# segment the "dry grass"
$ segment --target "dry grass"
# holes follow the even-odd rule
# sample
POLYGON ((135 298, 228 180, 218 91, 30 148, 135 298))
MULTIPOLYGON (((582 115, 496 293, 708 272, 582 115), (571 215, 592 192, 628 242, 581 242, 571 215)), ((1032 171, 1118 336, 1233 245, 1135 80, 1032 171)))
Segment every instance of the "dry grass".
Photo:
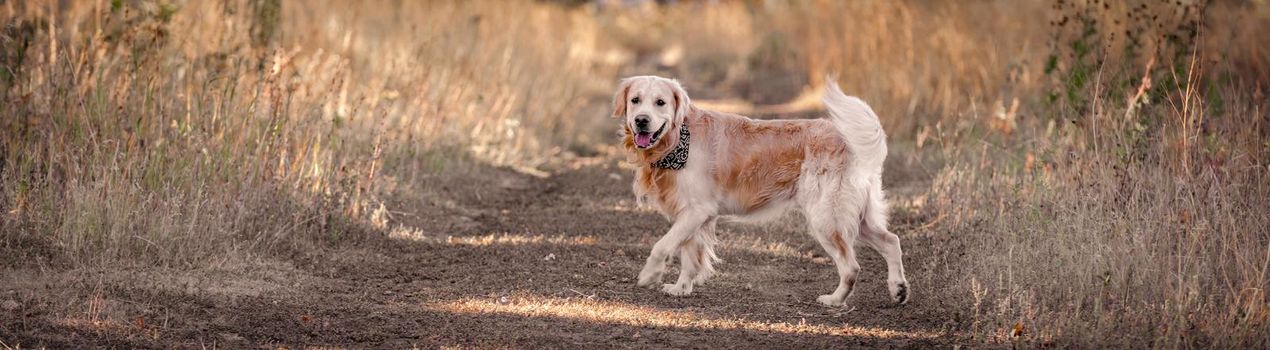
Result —
MULTIPOLYGON (((26 255, 61 255, 85 262, 136 259, 167 264, 192 263, 227 252, 258 252, 304 243, 293 236, 338 240, 361 223, 383 222, 377 195, 398 176, 440 171, 467 158, 495 164, 538 165, 570 145, 596 142, 580 116, 588 92, 608 87, 586 74, 596 68, 576 57, 592 52, 585 37, 551 42, 536 40, 539 34, 565 38, 585 32, 567 24, 575 15, 556 8, 526 4, 475 3, 395 9, 368 6, 330 12, 342 3, 276 6, 273 2, 199 2, 175 4, 166 2, 76 3, 61 9, 56 2, 4 3, 6 29, 3 126, 5 241, 18 262, 26 255), (499 9, 523 11, 524 17, 488 20, 499 9)), ((302 253, 315 248, 306 246, 293 249, 302 253)))
POLYGON ((1001 341, 1021 332, 1033 341, 1072 343, 1085 346, 1216 347, 1265 347, 1270 329, 1270 304, 1265 290, 1270 284, 1270 223, 1265 215, 1270 191, 1266 88, 1267 50, 1249 41, 1266 33, 1269 18, 1265 6, 1237 5, 1104 4, 1055 6, 1053 43, 1057 64, 1043 68, 1052 81, 1041 87, 1047 96, 1030 96, 1018 112, 999 113, 973 128, 958 130, 964 140, 941 151, 951 162, 934 181, 931 212, 949 234, 965 235, 968 260, 965 264, 968 291, 975 296, 975 332, 1001 341))
MULTIPOLYGON (((912 145, 901 174, 926 169, 934 175, 927 199, 902 208, 929 218, 916 233, 955 236, 964 254, 952 271, 963 274, 961 304, 975 317, 966 331, 985 341, 1164 347, 1267 347, 1270 330, 1270 161, 1269 49, 1260 43, 1270 32, 1270 7, 1260 3, 1056 2, 893 2, 691 3, 621 9, 520 2, 403 3, 401 8, 337 2, 230 1, 11 1, 0 4, 0 236, 0 261, 7 267, 157 265, 195 268, 235 257, 311 255, 367 234, 389 234, 384 195, 415 182, 420 173, 461 174, 473 163, 511 166, 536 175, 559 159, 608 152, 612 139, 605 103, 614 77, 652 72, 677 76, 700 101, 741 100, 762 105, 786 102, 813 88, 827 71, 837 73, 845 89, 870 101, 883 117, 894 144, 912 145)), ((523 239, 491 236, 464 245, 523 239)), ((456 306, 501 309, 506 305, 456 306)))

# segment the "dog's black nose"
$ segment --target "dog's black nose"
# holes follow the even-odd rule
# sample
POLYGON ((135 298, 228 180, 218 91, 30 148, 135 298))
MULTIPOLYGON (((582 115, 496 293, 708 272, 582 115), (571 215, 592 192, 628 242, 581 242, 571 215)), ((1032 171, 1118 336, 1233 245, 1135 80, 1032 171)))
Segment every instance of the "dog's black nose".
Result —
POLYGON ((635 126, 640 129, 647 129, 650 119, 649 117, 642 115, 635 117, 634 123, 635 121, 635 126))

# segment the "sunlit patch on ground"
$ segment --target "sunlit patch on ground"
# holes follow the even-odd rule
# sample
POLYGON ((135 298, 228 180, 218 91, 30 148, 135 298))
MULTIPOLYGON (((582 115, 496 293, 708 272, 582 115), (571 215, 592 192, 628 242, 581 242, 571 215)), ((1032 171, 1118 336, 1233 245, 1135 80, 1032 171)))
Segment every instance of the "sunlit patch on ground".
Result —
POLYGON ((737 249, 760 254, 778 257, 787 258, 805 259, 809 260, 813 259, 812 253, 790 245, 784 242, 765 240, 763 238, 755 236, 744 236, 734 240, 729 240, 724 242, 724 249, 737 249))
POLYGON ((449 245, 481 246, 500 245, 561 245, 566 246, 595 245, 597 240, 594 236, 588 235, 581 236, 524 234, 503 233, 474 236, 453 236, 449 235, 443 236, 429 235, 419 230, 406 227, 396 227, 388 233, 390 238, 449 245))
POLYGON ((743 319, 721 319, 694 313, 658 309, 634 305, 580 298, 560 298, 530 295, 520 295, 495 299, 467 299, 430 303, 424 306, 429 310, 467 314, 498 314, 531 317, 555 317, 642 327, 653 327, 706 330, 736 330, 790 334, 804 334, 895 339, 928 339, 940 336, 932 332, 916 332, 847 325, 833 326, 816 324, 760 321, 743 319))

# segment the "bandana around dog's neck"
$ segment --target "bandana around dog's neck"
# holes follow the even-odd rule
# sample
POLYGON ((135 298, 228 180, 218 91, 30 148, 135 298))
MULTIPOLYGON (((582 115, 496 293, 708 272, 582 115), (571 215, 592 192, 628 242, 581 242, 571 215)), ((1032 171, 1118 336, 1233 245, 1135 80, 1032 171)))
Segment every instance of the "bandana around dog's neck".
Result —
POLYGON ((685 165, 688 159, 690 140, 690 135, 687 124, 685 122, 681 127, 678 143, 675 148, 659 160, 651 164, 652 167, 657 168, 676 170, 682 169, 685 165))

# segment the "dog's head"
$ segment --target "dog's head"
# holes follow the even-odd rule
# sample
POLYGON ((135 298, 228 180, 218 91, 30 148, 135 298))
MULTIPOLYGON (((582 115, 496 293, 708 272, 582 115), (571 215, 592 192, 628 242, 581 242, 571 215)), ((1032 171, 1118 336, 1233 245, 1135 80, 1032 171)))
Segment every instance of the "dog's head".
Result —
POLYGON ((613 117, 624 119, 626 132, 633 137, 634 145, 639 149, 647 149, 653 147, 666 135, 682 123, 689 111, 690 102, 686 93, 677 81, 654 76, 636 76, 622 80, 613 100, 613 117))

